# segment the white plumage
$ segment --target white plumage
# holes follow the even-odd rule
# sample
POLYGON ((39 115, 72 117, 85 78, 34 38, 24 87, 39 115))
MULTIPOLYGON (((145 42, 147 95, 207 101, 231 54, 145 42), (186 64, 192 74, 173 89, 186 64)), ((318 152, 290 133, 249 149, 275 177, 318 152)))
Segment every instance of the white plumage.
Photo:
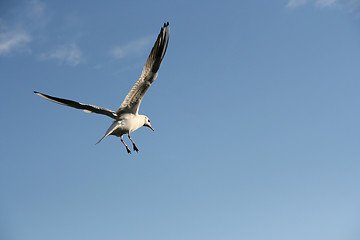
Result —
POLYGON ((34 93, 46 99, 57 103, 75 108, 84 110, 85 112, 89 112, 106 115, 114 119, 114 121, 105 134, 98 142, 99 144, 106 136, 113 135, 120 137, 122 142, 125 146, 128 153, 132 153, 123 140, 122 135, 127 134, 133 145, 134 152, 139 150, 131 138, 130 133, 145 125, 154 131, 147 116, 138 114, 140 104, 146 92, 152 83, 157 77, 158 73, 157 73, 165 54, 168 45, 169 37, 169 24, 167 21, 162 28, 153 47, 144 67, 141 76, 128 93, 120 107, 115 112, 111 110, 92 105, 82 103, 70 100, 54 97, 34 91, 34 93))

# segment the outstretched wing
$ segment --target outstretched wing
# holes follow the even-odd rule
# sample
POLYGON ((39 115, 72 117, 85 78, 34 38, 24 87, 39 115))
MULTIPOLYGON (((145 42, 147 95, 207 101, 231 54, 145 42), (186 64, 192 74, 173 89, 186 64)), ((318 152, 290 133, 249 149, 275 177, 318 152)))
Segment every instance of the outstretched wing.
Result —
POLYGON ((65 99, 54 97, 44 94, 34 91, 34 93, 46 99, 54 102, 60 104, 75 108, 84 110, 85 112, 89 112, 106 115, 114 119, 118 118, 117 117, 116 113, 108 109, 99 107, 97 106, 87 104, 83 104, 75 101, 65 99))
POLYGON ((164 57, 168 45, 169 37, 169 24, 167 21, 162 28, 153 47, 145 65, 142 71, 142 73, 139 79, 135 84, 127 95, 119 109, 115 112, 118 116, 122 113, 130 113, 137 114, 139 109, 140 104, 146 92, 154 80, 156 79, 158 70, 164 57))

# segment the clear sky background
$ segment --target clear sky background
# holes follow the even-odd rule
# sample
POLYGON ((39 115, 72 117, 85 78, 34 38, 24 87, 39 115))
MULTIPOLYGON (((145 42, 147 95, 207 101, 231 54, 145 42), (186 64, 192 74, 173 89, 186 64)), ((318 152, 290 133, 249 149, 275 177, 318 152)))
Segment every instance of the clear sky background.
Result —
POLYGON ((360 240, 360 4, 360 0, 206 1, 62 1, 0 1, 0 79, 1 86, 0 235, 0 239, 13 240, 117 240, 121 239, 192 240, 244 239, 249 240, 360 240), (111 136, 95 146, 113 120, 105 116, 86 113, 50 102, 33 94, 32 90, 116 110, 139 76, 160 28, 166 20, 170 22, 170 43, 157 79, 148 91, 139 111, 149 117, 156 132, 144 127, 131 134, 141 152, 128 155, 119 138, 111 136))

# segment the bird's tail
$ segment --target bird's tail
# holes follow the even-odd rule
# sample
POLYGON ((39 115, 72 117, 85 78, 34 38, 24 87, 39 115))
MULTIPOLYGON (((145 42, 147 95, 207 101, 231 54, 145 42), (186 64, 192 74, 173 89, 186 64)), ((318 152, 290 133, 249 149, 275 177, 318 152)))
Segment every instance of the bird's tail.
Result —
POLYGON ((100 143, 103 139, 112 134, 117 128, 119 123, 116 121, 113 122, 113 123, 106 132, 105 134, 96 144, 100 143))
POLYGON ((109 135, 111 134, 105 134, 96 144, 100 143, 103 139, 109 135))

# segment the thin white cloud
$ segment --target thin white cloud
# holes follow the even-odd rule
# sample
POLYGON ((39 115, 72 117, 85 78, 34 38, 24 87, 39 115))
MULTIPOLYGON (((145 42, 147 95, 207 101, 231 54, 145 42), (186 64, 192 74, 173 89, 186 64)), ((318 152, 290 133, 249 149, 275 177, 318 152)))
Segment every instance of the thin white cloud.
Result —
POLYGON ((313 3, 316 7, 325 8, 335 8, 349 11, 351 13, 356 14, 354 15, 360 17, 360 0, 288 0, 286 7, 292 9, 300 7, 308 3, 313 3))
POLYGON ((70 44, 60 45, 60 47, 53 48, 51 47, 47 49, 54 49, 45 53, 33 52, 37 49, 32 47, 39 44, 38 40, 42 40, 43 43, 49 44, 47 40, 49 17, 47 13, 47 5, 41 0, 26 0, 26 2, 18 8, 8 10, 8 12, 12 12, 11 16, 17 16, 11 20, 0 18, 0 56, 4 56, 24 51, 31 52, 41 60, 55 60, 62 64, 66 64, 72 66, 76 66, 86 61, 82 52, 76 44, 70 44))
POLYGON ((153 41, 153 37, 145 37, 131 42, 125 45, 121 46, 114 47, 110 50, 110 54, 114 57, 118 59, 120 59, 130 55, 138 55, 142 53, 151 43, 153 41))
POLYGON ((290 8, 295 8, 303 5, 307 3, 309 1, 307 0, 291 0, 287 3, 287 7, 290 8))
POLYGON ((26 32, 21 30, 13 30, 15 31, 0 32, 0 55, 3 55, 10 54, 17 51, 26 49, 27 50, 28 50, 27 45, 31 40, 31 36, 26 32))
POLYGON ((49 60, 53 59, 58 61, 62 64, 67 64, 72 66, 76 66, 81 63, 85 62, 86 59, 84 58, 82 53, 80 49, 78 48, 76 44, 68 44, 70 45, 65 45, 57 48, 53 50, 48 53, 41 54, 40 57, 41 60, 49 60))
POLYGON ((27 52, 31 52, 31 47, 30 42, 35 41, 36 37, 34 37, 34 30, 38 28, 38 26, 44 26, 46 13, 45 12, 46 6, 38 0, 29 0, 21 7, 14 10, 9 10, 9 12, 13 11, 13 14, 17 16, 13 21, 9 21, 8 19, 4 18, 0 19, 0 56, 9 55, 25 51, 27 52))
POLYGON ((348 6, 350 10, 350 11, 354 12, 355 10, 357 13, 360 8, 360 0, 349 0, 348 2, 348 6))
POLYGON ((335 5, 338 0, 317 0, 315 1, 316 5, 317 5, 321 7, 330 7, 335 5))
POLYGON ((36 18, 41 18, 45 16, 45 11, 46 7, 45 4, 37 0, 31 0, 29 3, 28 11, 28 15, 31 17, 36 18))
POLYGON ((316 5, 320 7, 330 7, 335 5, 338 1, 339 0, 289 0, 286 6, 289 8, 296 8, 304 5, 309 2, 314 2, 315 4, 316 5))

